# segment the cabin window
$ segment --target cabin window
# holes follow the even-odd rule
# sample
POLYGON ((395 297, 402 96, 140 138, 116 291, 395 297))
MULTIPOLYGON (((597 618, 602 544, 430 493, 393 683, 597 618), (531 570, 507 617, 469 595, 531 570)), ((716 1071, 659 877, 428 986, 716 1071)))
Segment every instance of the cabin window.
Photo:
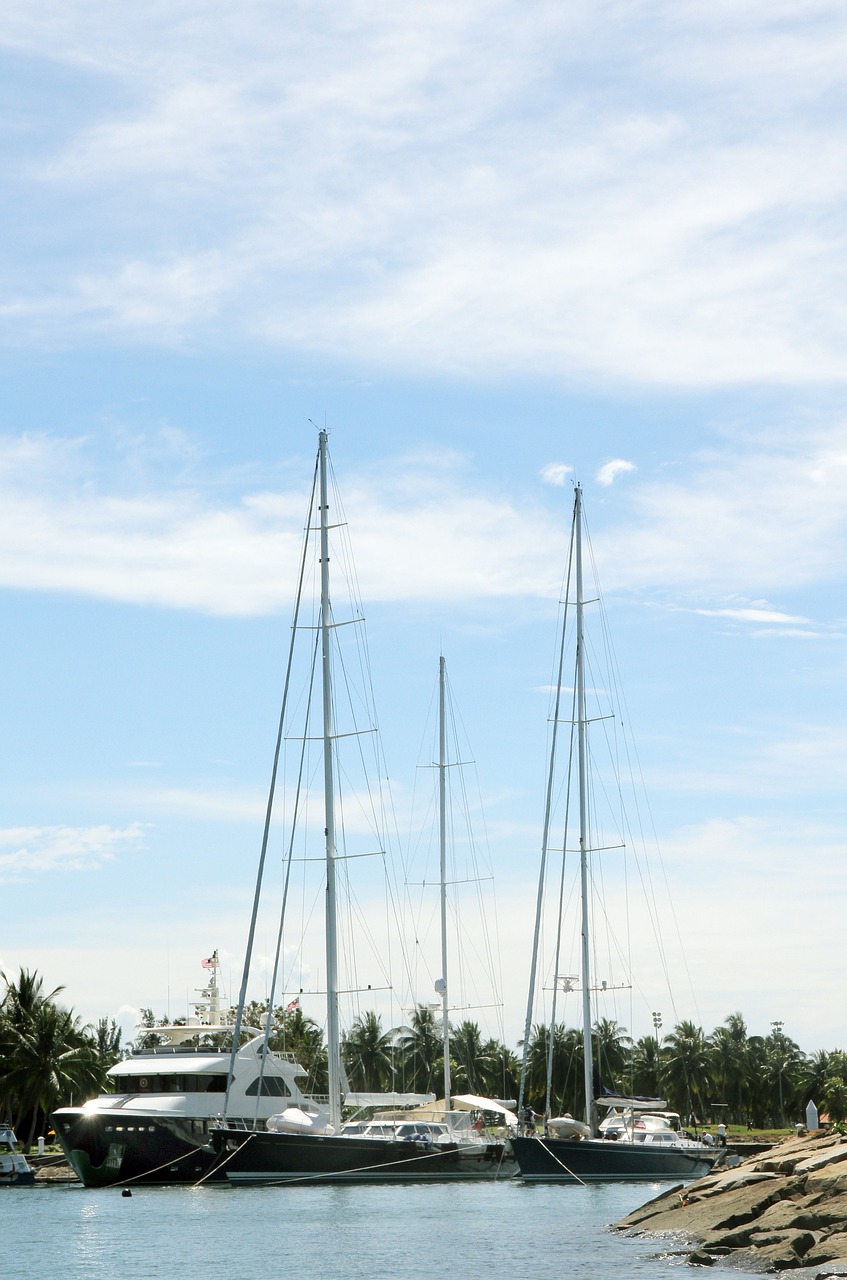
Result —
POLYGON ((119 1085, 121 1092, 149 1094, 196 1093, 213 1092, 225 1093, 227 1075, 197 1074, 192 1075, 174 1074, 147 1074, 135 1076, 123 1076, 119 1085))
MULTIPOLYGON (((276 1076, 270 1076, 261 1079, 261 1096, 280 1097, 291 1097, 290 1091, 284 1080, 276 1076)), ((258 1076, 246 1089, 246 1095, 251 1096, 258 1096, 260 1080, 258 1076)))

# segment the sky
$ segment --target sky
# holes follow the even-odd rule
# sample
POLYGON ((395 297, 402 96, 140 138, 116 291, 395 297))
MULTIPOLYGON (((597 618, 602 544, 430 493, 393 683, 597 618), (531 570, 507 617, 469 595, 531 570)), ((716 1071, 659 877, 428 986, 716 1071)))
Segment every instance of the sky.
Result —
POLYGON ((0 644, 0 969, 37 968, 85 1021, 116 1016, 129 1033, 142 1005, 177 1016, 203 975, 198 962, 218 947, 231 993, 240 975, 283 681, 297 563, 319 427, 327 426, 367 620, 374 690, 399 830, 409 832, 420 746, 442 651, 474 758, 496 895, 505 1036, 521 1034, 543 809, 549 683, 574 481, 582 483, 590 537, 672 907, 677 992, 671 1000, 643 948, 638 1006, 618 1016, 635 1036, 689 1016, 709 1030, 737 1009, 760 1035, 777 1019, 804 1049, 847 1047, 842 986, 846 835, 847 263, 847 13, 841 1, 725 0, 422 1, 411 14, 368 3, 151 3, 130 12, 96 1, 9 0, 0 19, 0 644))

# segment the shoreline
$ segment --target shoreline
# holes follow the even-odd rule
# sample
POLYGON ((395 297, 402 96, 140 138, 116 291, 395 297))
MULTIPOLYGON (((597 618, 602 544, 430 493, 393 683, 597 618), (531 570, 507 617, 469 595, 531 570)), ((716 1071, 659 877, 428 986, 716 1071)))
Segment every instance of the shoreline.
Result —
POLYGON ((689 1265, 711 1266, 719 1262, 759 1271, 799 1270, 815 1280, 847 1276, 847 1136, 818 1132, 803 1137, 786 1139, 764 1154, 752 1155, 730 1170, 710 1174, 690 1184, 674 1186, 613 1225, 614 1230, 655 1238, 672 1237, 682 1241, 689 1265))

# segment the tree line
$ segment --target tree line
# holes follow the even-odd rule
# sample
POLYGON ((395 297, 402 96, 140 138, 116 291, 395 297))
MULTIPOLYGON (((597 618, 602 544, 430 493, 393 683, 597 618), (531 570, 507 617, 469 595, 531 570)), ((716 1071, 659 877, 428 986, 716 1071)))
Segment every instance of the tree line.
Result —
POLYGON ((37 1133, 44 1133, 48 1116, 57 1106, 83 1101, 105 1090, 107 1069, 121 1058, 121 1033, 114 1020, 100 1019, 96 1026, 83 1026, 80 1019, 56 1001, 63 987, 45 992, 42 977, 22 968, 16 981, 0 973, 5 989, 0 1005, 0 1120, 11 1125, 28 1149, 37 1133))
MULTIPOLYGON (((663 1037, 648 1035, 634 1041, 617 1021, 602 1018, 595 1024, 592 1037, 596 1091, 663 1098, 687 1120, 710 1121, 720 1119, 757 1128, 784 1127, 802 1118, 810 1099, 833 1121, 847 1120, 847 1055, 838 1049, 805 1054, 777 1023, 767 1037, 749 1034, 742 1014, 735 1012, 710 1033, 684 1019, 663 1037)), ((16 980, 0 974, 6 989, 0 1001, 0 1121, 11 1123, 27 1146, 45 1129, 47 1117, 56 1107, 82 1101, 108 1089, 107 1069, 133 1048, 151 1048, 160 1041, 152 1011, 143 1009, 137 1037, 131 1046, 122 1046, 120 1029, 106 1018, 88 1026, 57 1001, 63 988, 45 991, 41 977, 22 968, 16 980)), ((355 1019, 342 1040, 342 1056, 350 1090, 442 1093, 444 1052, 440 1023, 431 1005, 418 1004, 403 1027, 386 1029, 377 1013, 366 1010, 355 1019)), ((527 1100, 539 1113, 583 1113, 583 1040, 581 1030, 557 1025, 552 1036, 546 1026, 533 1027, 527 1047, 527 1100)), ((466 1019, 450 1029, 451 1090, 507 1100, 518 1097, 523 1045, 513 1050, 499 1040, 484 1036, 476 1022, 466 1019)), ((327 1060, 323 1029, 298 1007, 273 1009, 269 1047, 293 1055, 307 1071, 309 1092, 327 1092, 327 1060)), ((264 1028, 268 1005, 255 1002, 245 1010, 245 1024, 264 1028)))

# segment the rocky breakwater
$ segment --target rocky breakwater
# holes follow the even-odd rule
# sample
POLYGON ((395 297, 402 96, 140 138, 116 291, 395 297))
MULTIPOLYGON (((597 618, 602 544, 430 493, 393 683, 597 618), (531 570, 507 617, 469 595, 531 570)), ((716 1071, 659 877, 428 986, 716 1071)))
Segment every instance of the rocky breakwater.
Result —
POLYGON ((689 1263, 707 1265, 731 1263, 758 1271, 800 1269, 813 1280, 847 1275, 847 1138, 837 1135, 815 1134, 783 1142, 764 1155, 748 1158, 735 1168, 711 1174, 684 1187, 676 1187, 641 1207, 616 1224, 616 1229, 658 1236, 674 1236, 687 1246, 689 1263))

